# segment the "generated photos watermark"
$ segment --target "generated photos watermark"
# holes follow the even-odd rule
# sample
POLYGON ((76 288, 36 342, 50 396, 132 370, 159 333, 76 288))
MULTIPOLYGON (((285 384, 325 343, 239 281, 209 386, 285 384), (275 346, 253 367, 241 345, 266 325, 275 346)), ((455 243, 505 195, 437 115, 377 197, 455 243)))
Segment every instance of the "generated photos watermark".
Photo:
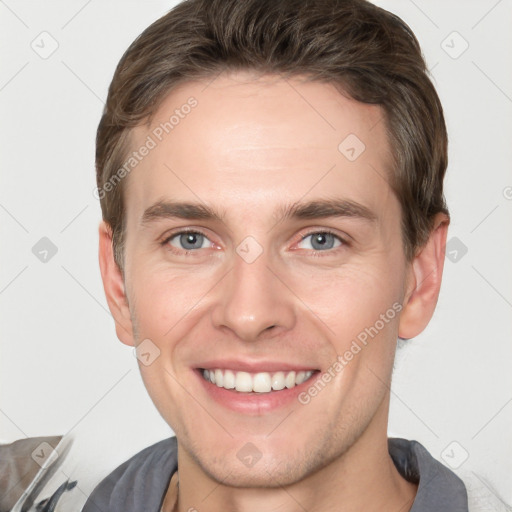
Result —
POLYGON ((147 136, 143 144, 136 150, 130 153, 122 166, 100 187, 94 189, 93 194, 95 198, 101 200, 110 192, 115 189, 119 182, 129 174, 161 141, 179 125, 181 121, 187 117, 191 112, 193 108, 197 107, 198 103, 197 99, 191 95, 187 101, 174 111, 167 121, 161 123, 152 130, 151 134, 147 136))
POLYGON ((317 396, 326 386, 330 382, 353 360, 355 356, 361 352, 363 348, 367 346, 369 341, 379 334, 379 333, 403 308, 402 304, 396 302, 384 313, 382 313, 372 326, 368 327, 361 331, 351 343, 350 348, 345 351, 342 355, 338 355, 336 359, 309 388, 298 395, 298 401, 303 405, 309 404, 313 398, 317 396))

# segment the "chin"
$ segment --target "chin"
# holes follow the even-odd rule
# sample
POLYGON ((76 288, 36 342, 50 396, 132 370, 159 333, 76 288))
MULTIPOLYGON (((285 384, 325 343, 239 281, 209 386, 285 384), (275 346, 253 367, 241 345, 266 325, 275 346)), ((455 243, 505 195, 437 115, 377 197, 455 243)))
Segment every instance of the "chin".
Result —
POLYGON ((211 462, 199 461, 204 472, 213 480, 226 486, 237 488, 279 488, 288 486, 296 483, 306 477, 309 472, 305 466, 304 462, 297 459, 289 460, 285 463, 274 458, 268 461, 262 458, 252 467, 245 467, 241 464, 229 464, 225 460, 220 462, 220 464, 215 464, 211 462))
POLYGON ((190 454, 196 463, 208 477, 220 484, 236 488, 280 488, 289 486, 297 483, 320 470, 329 464, 339 456, 339 450, 333 448, 333 443, 329 442, 319 443, 313 447, 303 443, 299 446, 291 445, 285 448, 283 443, 278 446, 267 446, 267 452, 260 455, 260 459, 248 460, 246 465, 243 459, 246 454, 251 455, 254 445, 249 444, 245 450, 226 449, 220 453, 211 453, 205 458, 203 450, 195 450, 190 454))

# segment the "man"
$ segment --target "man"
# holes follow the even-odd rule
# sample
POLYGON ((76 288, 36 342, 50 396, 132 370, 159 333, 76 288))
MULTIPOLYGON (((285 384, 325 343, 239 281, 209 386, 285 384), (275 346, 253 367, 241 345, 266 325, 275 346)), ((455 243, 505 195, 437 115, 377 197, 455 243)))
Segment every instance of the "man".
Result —
POLYGON ((97 138, 97 184, 104 219, 100 226, 100 265, 106 295, 120 341, 136 347, 142 377, 153 402, 177 436, 143 450, 99 483, 83 511, 292 510, 467 511, 467 494, 462 480, 435 460, 419 442, 386 438, 391 378, 397 338, 412 339, 425 328, 433 314, 440 289, 449 216, 443 197, 443 179, 447 164, 447 138, 442 109, 414 35, 399 18, 363 0, 186 0, 152 25, 126 51, 113 78, 97 138))

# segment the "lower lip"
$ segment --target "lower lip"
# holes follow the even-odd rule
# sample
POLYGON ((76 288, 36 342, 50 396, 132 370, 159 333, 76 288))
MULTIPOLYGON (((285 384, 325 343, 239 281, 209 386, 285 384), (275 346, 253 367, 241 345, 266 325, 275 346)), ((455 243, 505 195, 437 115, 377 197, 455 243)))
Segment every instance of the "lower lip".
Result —
POLYGON ((194 370, 208 395, 218 403, 234 411, 245 414, 252 415, 259 415, 270 412, 284 407, 298 400, 298 395, 313 384, 315 380, 317 372, 305 382, 290 389, 286 388, 282 390, 262 393, 250 392, 252 393, 239 392, 235 390, 228 390, 211 383, 202 376, 202 370, 194 370))

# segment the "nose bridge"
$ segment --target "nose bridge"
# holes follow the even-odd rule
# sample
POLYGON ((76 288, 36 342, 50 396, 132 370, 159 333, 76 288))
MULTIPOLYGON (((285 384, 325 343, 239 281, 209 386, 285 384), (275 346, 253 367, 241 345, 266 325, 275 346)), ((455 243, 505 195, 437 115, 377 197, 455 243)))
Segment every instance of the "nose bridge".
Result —
POLYGON ((213 320, 216 327, 226 326, 236 333, 238 337, 246 341, 255 341, 267 329, 274 327, 273 332, 278 332, 292 327, 295 321, 293 307, 292 295, 285 285, 276 276, 276 270, 272 270, 270 252, 266 250, 252 237, 247 237, 237 246, 233 256, 233 266, 220 290, 220 296, 213 313, 213 320))

